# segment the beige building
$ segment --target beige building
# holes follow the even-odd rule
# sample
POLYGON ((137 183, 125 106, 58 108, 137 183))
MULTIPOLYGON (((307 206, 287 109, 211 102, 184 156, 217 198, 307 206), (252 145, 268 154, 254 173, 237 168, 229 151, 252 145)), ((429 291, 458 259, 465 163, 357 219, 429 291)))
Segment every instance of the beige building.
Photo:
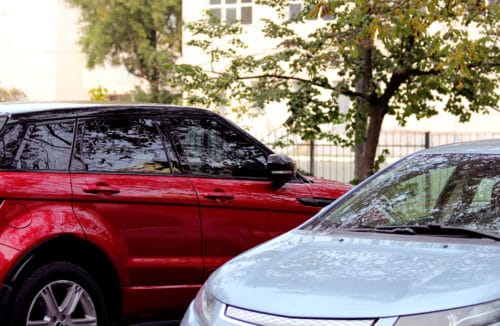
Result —
POLYGON ((106 87, 110 94, 119 94, 128 92, 133 89, 134 79, 123 69, 106 67, 90 71, 86 68, 85 57, 77 44, 79 29, 78 23, 79 17, 78 10, 68 6, 64 0, 0 0, 0 86, 9 88, 14 87, 21 89, 27 96, 29 100, 37 101, 56 100, 89 100, 88 91, 99 86, 106 87))
MULTIPOLYGON (((137 81, 122 68, 110 67, 88 70, 85 64, 85 57, 77 43, 79 32, 79 13, 75 8, 69 7, 64 0, 0 0, 0 87, 17 87, 25 92, 29 100, 89 100, 88 90, 100 86, 106 87, 111 94, 123 94, 132 90, 137 81)), ((183 0, 184 22, 191 22, 203 17, 204 12, 208 10, 225 21, 240 20, 245 23, 245 39, 250 46, 246 51, 250 54, 259 54, 272 52, 275 45, 273 41, 264 39, 259 29, 264 25, 261 21, 263 17, 278 19, 271 9, 254 4, 253 0, 183 0)), ((489 115, 475 115, 469 123, 461 125, 456 117, 445 114, 429 119, 417 121, 410 119, 404 130, 492 132, 500 131, 500 112, 494 111, 489 115)), ((256 129, 255 134, 261 134, 279 127, 286 117, 287 112, 283 105, 277 103, 267 108, 267 115, 255 121, 246 119, 237 122, 251 129, 256 129)), ((205 66, 209 65, 209 59, 194 48, 186 45, 191 36, 185 30, 182 62, 205 66)), ((301 0, 290 0, 290 11, 292 15, 300 10, 301 0)), ((384 125, 385 130, 402 129, 388 117, 384 125)), ((303 26, 301 32, 307 33, 303 26)))
MULTIPOLYGON (((183 0, 183 7, 190 10, 183 10, 183 15, 184 22, 192 22, 203 18, 205 12, 209 11, 224 22, 235 20, 241 20, 244 26, 244 33, 243 40, 250 46, 244 51, 248 54, 260 55, 272 52, 276 46, 272 40, 265 39, 260 31, 263 24, 261 18, 278 19, 277 15, 267 7, 257 5, 251 0, 183 0)), ((400 130, 417 131, 450 132, 500 132, 500 112, 492 110, 489 115, 474 115, 469 123, 460 123, 457 117, 444 113, 432 118, 419 120, 411 118, 403 129, 392 117, 386 117, 383 128, 386 131, 400 130)), ((278 128, 286 118, 287 112, 284 106, 277 103, 268 107, 266 116, 256 121, 243 120, 238 122, 255 131, 256 134, 261 134, 265 130, 273 130, 278 128)), ((186 30, 184 34, 183 62, 201 66, 211 70, 210 59, 197 49, 189 46, 185 43, 192 37, 186 30)), ((299 33, 307 33, 319 24, 325 23, 320 20, 313 22, 309 22, 307 26, 297 26, 299 33)), ((301 0, 290 0, 289 15, 293 15, 301 10, 301 0)), ((348 101, 341 101, 344 105, 348 105, 348 101)))

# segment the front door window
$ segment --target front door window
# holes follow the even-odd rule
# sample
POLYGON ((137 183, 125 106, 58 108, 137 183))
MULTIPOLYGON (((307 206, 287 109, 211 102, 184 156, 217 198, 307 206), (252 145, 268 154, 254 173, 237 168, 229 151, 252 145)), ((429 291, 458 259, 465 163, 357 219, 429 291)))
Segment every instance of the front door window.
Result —
POLYGON ((205 119, 190 119, 175 118, 171 120, 171 128, 180 148, 178 148, 184 158, 185 164, 191 172, 191 174, 204 176, 267 178, 267 172, 266 164, 267 156, 265 152, 231 129, 215 120, 205 119))

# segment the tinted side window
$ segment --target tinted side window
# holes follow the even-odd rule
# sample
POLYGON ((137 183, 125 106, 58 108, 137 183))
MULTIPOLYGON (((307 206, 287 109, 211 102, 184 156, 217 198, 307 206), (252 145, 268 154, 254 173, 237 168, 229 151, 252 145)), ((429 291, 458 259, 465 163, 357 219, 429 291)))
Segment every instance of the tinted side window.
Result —
POLYGON ((74 131, 74 122, 65 122, 63 123, 58 123, 31 125, 23 125, 19 124, 7 126, 1 136, 0 145, 1 156, 0 161, 1 167, 10 169, 45 170, 68 170, 74 131))
POLYGON ((214 120, 202 119, 189 119, 175 118, 171 120, 171 126, 172 132, 180 147, 180 151, 192 173, 198 175, 232 176, 253 177, 267 177, 267 172, 266 165, 267 155, 257 146, 235 131, 214 120))
POLYGON ((2 131, 0 138, 0 167, 3 169, 15 169, 14 157, 16 156, 22 140, 27 130, 28 126, 19 124, 13 125, 7 125, 2 131))
POLYGON ((118 172, 151 173, 171 173, 170 165, 166 157, 164 146, 155 121, 151 118, 111 118, 99 120, 90 120, 79 123, 77 146, 73 160, 72 169, 77 170, 85 170, 95 172, 118 172))

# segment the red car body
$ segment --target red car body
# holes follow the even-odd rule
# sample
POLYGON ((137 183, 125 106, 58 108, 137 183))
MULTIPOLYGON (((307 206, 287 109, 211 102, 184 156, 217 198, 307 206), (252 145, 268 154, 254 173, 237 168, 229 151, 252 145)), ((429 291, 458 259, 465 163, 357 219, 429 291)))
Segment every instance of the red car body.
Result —
MULTIPOLYGON (((0 310, 2 325, 19 323, 11 313, 26 314, 21 320, 32 318, 70 318, 62 315, 50 316, 49 309, 35 317, 36 304, 47 308, 42 291, 51 284, 42 284, 48 274, 56 282, 63 274, 67 263, 84 271, 98 288, 95 292, 103 297, 102 304, 94 297, 92 287, 85 292, 92 301, 98 324, 116 323, 155 318, 175 318, 181 315, 209 275, 224 262, 245 250, 299 225, 324 206, 350 189, 349 185, 334 181, 314 183, 299 175, 278 184, 272 177, 232 176, 198 172, 198 158, 183 157, 189 151, 184 139, 184 151, 175 139, 184 137, 185 128, 172 135, 175 126, 161 132, 162 146, 168 157, 161 169, 152 170, 142 167, 132 171, 122 169, 121 162, 136 161, 146 153, 123 154, 120 147, 137 141, 123 142, 118 138, 112 147, 115 152, 103 153, 95 165, 116 154, 120 158, 117 169, 92 171, 92 163, 81 163, 87 139, 81 125, 103 119, 125 116, 132 120, 144 114, 159 117, 154 126, 167 125, 171 115, 186 117, 195 116, 203 121, 212 119, 249 143, 254 152, 256 147, 266 156, 272 155, 271 151, 246 133, 217 115, 202 109, 147 105, 95 105, 54 103, 50 104, 27 104, 0 106, 0 137, 5 143, 0 149, 13 163, 8 167, 3 161, 0 172, 0 310), (17 144, 9 136, 15 123, 24 127, 17 144), (39 139, 31 124, 47 129, 44 138, 39 139), (62 147, 71 157, 57 154, 54 158, 44 159, 62 147), (66 139, 53 131, 64 124, 66 139), (45 138, 57 145, 47 149, 45 138), (26 287, 31 284, 40 288, 29 292, 26 287), (29 154, 20 153, 23 148, 30 148, 29 154), (101 319, 100 310, 106 310, 106 317, 101 319), (68 168, 49 168, 56 161, 56 165, 68 168), (26 301, 28 307, 16 309, 26 301), (17 145, 16 153, 8 152, 17 145)), ((96 153, 107 144, 96 146, 102 139, 102 134, 114 139, 109 129, 99 131, 89 152, 96 153)), ((70 267, 67 278, 74 284, 81 285, 79 273, 74 271, 70 267)), ((141 142, 151 142, 143 137, 141 142)))

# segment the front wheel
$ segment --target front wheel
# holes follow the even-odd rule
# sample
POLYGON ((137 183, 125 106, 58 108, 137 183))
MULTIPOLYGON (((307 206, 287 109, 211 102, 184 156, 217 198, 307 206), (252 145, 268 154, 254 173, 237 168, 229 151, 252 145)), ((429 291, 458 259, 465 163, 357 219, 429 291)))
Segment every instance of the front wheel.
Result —
POLYGON ((12 324, 16 326, 25 325, 67 326, 74 325, 86 325, 91 326, 110 325, 104 295, 91 275, 79 266, 66 262, 53 262, 39 268, 20 285, 13 305, 12 324))

